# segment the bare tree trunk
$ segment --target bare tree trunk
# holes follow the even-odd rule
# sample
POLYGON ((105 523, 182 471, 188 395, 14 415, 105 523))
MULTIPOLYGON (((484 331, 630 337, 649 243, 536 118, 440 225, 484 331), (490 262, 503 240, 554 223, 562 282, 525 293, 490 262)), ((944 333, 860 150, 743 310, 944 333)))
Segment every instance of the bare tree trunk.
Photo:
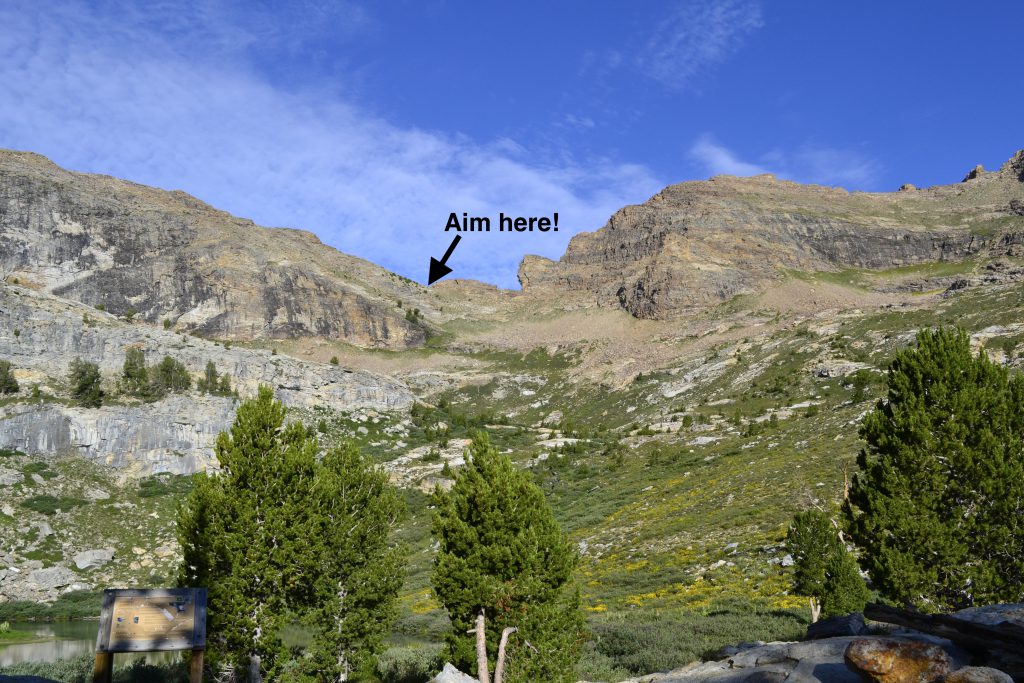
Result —
POLYGON ((500 639, 494 676, 494 683, 503 683, 506 653, 506 649, 509 636, 518 631, 517 627, 506 627, 503 631, 500 639))
POLYGON ((251 654, 249 660, 249 683, 262 683, 261 666, 261 657, 256 654, 251 654))
POLYGON ((812 597, 810 598, 811 618, 811 623, 815 623, 819 620, 822 608, 821 604, 816 598, 812 597))
POLYGON ((475 632, 476 634, 476 646, 478 669, 478 679, 479 683, 490 683, 490 678, 486 646, 485 617, 483 609, 477 617, 475 632))

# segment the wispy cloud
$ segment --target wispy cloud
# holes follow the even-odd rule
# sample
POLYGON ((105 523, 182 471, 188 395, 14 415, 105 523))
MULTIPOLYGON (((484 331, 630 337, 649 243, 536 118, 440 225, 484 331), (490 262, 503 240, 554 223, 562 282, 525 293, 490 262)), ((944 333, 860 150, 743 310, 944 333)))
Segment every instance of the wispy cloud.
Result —
POLYGON ((737 51, 749 35, 764 24, 760 3, 753 0, 689 0, 678 5, 672 13, 659 24, 636 59, 636 65, 648 76, 673 89, 682 89, 692 85, 699 76, 703 75, 737 51))
MULTIPOLYGON (((274 48, 275 30, 258 16, 240 22, 223 3, 162 0, 143 13, 131 3, 76 0, 40 5, 18 0, 0 7, 0 146, 37 151, 72 169, 107 173, 166 188, 181 188, 219 207, 267 225, 286 225, 314 231, 327 243, 423 281, 429 254, 441 254, 451 237, 442 233, 449 211, 495 216, 499 211, 527 215, 560 214, 561 232, 538 237, 494 233, 468 236, 453 259, 456 274, 515 287, 516 264, 525 252, 559 257, 573 231, 597 229, 622 204, 644 200, 662 185, 645 166, 603 158, 538 158, 513 140, 478 141, 453 133, 397 126, 330 89, 279 84, 254 64, 252 52, 274 48), (165 31, 162 17, 175 22, 165 31)), ((355 9, 329 16, 330 21, 358 27, 372 22, 355 9)))
POLYGON ((743 159, 734 151, 719 143, 708 133, 698 138, 690 148, 690 157, 695 161, 710 175, 725 174, 743 176, 772 173, 780 177, 800 182, 842 186, 851 189, 876 189, 882 169, 878 161, 858 151, 811 144, 805 144, 793 150, 787 151, 776 149, 762 155, 753 161, 743 159))
POLYGON ((768 172, 764 167, 740 160, 733 151, 715 142, 708 134, 699 138, 691 148, 690 155, 704 167, 710 175, 725 174, 741 176, 747 176, 760 174, 768 172))

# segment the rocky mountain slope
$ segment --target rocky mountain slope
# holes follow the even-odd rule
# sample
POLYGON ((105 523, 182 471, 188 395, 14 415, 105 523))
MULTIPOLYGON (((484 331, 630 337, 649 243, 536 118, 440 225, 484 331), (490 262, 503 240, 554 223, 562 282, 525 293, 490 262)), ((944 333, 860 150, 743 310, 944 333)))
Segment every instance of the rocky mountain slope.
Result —
POLYGON ((411 303, 424 298, 424 288, 367 262, 326 247, 312 233, 287 229, 267 229, 217 210, 181 192, 167 192, 108 177, 66 172, 40 155, 0 150, 0 271, 4 277, 122 315, 132 310, 149 323, 171 322, 175 328, 231 340, 311 336, 345 341, 362 346, 400 348, 423 343, 425 330, 394 304, 401 299, 411 303))
MULTIPOLYGON (((582 553, 578 581, 594 634, 593 661, 609 664, 598 681, 679 666, 738 639, 795 638, 803 631, 807 600, 792 594, 784 536, 795 510, 836 501, 858 450, 857 424, 884 390, 880 372, 920 327, 956 322, 970 331, 973 344, 1016 372, 1024 368, 1024 152, 995 172, 974 171, 962 184, 869 195, 762 178, 720 178, 670 187, 642 206, 624 208, 599 232, 577 236, 559 263, 528 258, 521 268, 524 290, 515 294, 472 282, 444 281, 426 290, 290 232, 257 228, 176 195, 105 178, 67 174, 33 155, 0 155, 0 229, 16 246, 0 245, 0 359, 10 361, 22 390, 0 399, 0 599, 52 600, 73 587, 158 584, 178 563, 172 510, 193 484, 185 474, 210 464, 212 436, 231 421, 233 400, 190 392, 147 404, 118 394, 116 383, 127 348, 143 348, 150 363, 172 354, 197 378, 209 359, 230 376, 244 398, 265 382, 328 446, 350 439, 387 469, 412 511, 399 536, 410 546, 410 570, 401 605, 403 633, 435 641, 445 620, 427 586, 432 557, 427 490, 447 484, 474 429, 487 429, 494 444, 532 473, 582 553), (412 337, 379 339, 321 332, 307 315, 302 330, 272 328, 260 282, 267 267, 285 274, 315 272, 331 297, 358 296, 432 336, 421 344, 412 337), (67 395, 67 363, 77 355, 100 364, 111 401, 100 409, 76 407, 67 395), (164 222, 190 259, 180 281, 129 239, 137 233, 159 247, 164 222), (700 629, 717 615, 742 613, 743 632, 709 636, 700 629), (632 657, 614 647, 657 649, 674 624, 694 639, 673 638, 662 657, 632 657), (167 291, 181 291, 194 308, 143 308, 167 291), (107 282, 114 296, 149 291, 142 299, 97 300, 89 287, 107 282), (427 322, 406 321, 398 298, 422 309, 427 322), (255 328, 217 326, 240 315, 262 320, 255 328), (221 300, 196 283, 222 282, 230 294, 221 300), (328 265, 356 264, 335 279, 328 265), (114 223, 101 207, 118 210, 114 223), (141 313, 126 321, 129 304, 141 313)), ((284 293, 305 301, 319 290, 303 286, 284 293)))
POLYGON ((242 396, 253 395, 260 384, 270 385, 279 399, 292 407, 352 411, 383 411, 407 409, 413 396, 402 383, 380 375, 326 363, 309 363, 268 351, 221 344, 139 323, 128 323, 104 312, 8 282, 0 288, 0 358, 13 363, 15 377, 24 388, 21 401, 8 399, 0 409, 0 447, 42 454, 77 453, 138 477, 163 471, 189 475, 212 464, 212 447, 217 434, 229 426, 233 418, 236 399, 208 395, 170 396, 152 404, 118 397, 116 383, 128 348, 142 349, 151 365, 170 354, 198 378, 209 361, 227 375, 242 396), (75 357, 98 363, 113 401, 98 409, 81 408, 60 397, 65 396, 68 363, 75 357), (40 398, 32 400, 30 387, 34 387, 40 398))
POLYGON ((1020 150, 995 173, 976 168, 962 183, 918 189, 906 185, 895 193, 850 193, 843 189, 796 184, 767 175, 745 178, 726 176, 670 186, 645 203, 620 209, 600 231, 576 235, 559 262, 527 256, 518 275, 526 293, 541 292, 546 296, 574 295, 581 304, 623 308, 638 318, 669 319, 726 301, 737 295, 761 292, 784 277, 786 271, 836 271, 849 268, 881 270, 906 266, 1024 254, 1024 152, 1020 150))

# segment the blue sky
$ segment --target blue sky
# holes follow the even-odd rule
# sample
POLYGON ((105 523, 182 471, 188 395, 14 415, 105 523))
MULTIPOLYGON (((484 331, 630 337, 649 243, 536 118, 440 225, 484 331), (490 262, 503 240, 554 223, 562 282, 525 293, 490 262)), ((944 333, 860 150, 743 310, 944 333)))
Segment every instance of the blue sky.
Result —
POLYGON ((723 174, 773 173, 796 180, 871 191, 958 181, 976 162, 994 168, 1024 144, 1024 52, 1020 49, 1024 2, 878 2, 849 3, 685 0, 677 2, 386 2, 155 0, 150 2, 7 0, 0 5, 0 147, 36 151, 71 169, 109 174, 169 189, 182 189, 222 209, 267 225, 307 228, 331 245, 425 282, 429 255, 441 256, 452 236, 442 231, 450 211, 488 216, 561 214, 558 234, 467 234, 449 262, 455 274, 516 288, 516 266, 526 252, 557 258, 574 232, 597 229, 623 204, 642 202, 666 184, 723 174))

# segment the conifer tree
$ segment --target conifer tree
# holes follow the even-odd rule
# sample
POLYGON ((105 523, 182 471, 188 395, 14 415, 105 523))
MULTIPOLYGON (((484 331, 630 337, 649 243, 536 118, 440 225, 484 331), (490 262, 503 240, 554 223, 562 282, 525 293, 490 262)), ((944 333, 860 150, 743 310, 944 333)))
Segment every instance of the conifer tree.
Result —
POLYGON ((327 452, 316 469, 316 480, 307 502, 315 513, 308 516, 305 535, 310 542, 299 550, 298 563, 307 568, 302 583, 312 590, 295 603, 308 613, 307 622, 314 628, 315 636, 304 668, 317 680, 351 680, 354 673, 365 674, 374 668, 376 654, 381 652, 397 613, 396 601, 404 576, 404 550, 388 543, 389 535, 404 514, 404 505, 391 485, 386 471, 371 467, 352 444, 327 452))
POLYGON ((218 373, 214 362, 210 359, 206 364, 203 377, 198 382, 197 387, 200 392, 207 393, 212 393, 216 392, 218 385, 218 373))
POLYGON ((232 390, 230 375, 226 373, 222 374, 218 373, 215 363, 211 360, 206 363, 203 377, 197 382, 197 387, 200 392, 216 395, 225 396, 238 396, 236 392, 232 390))
POLYGON ((496 452, 482 432, 474 438, 464 467, 455 472, 455 482, 449 492, 438 490, 435 495, 436 511, 432 529, 439 545, 432 582, 435 593, 451 618, 452 628, 447 638, 447 657, 462 670, 476 670, 475 638, 468 634, 481 610, 485 611, 488 655, 494 662, 501 633, 507 627, 519 628, 508 648, 505 680, 511 683, 575 681, 574 669, 583 640, 584 632, 578 593, 570 581, 579 556, 556 521, 540 489, 532 481, 528 473, 515 468, 507 457, 496 452))
POLYGON ((126 352, 120 383, 120 390, 128 395, 139 396, 146 394, 149 388, 149 380, 148 373, 145 363, 145 356, 142 348, 129 348, 126 352))
POLYGON ((11 362, 0 360, 0 394, 18 393, 19 387, 18 383, 11 373, 11 362))
POLYGON ((1024 529, 1019 512, 1024 508, 1024 380, 989 360, 983 351, 972 356, 968 334, 957 327, 919 331, 916 347, 897 353, 887 372, 887 395, 863 421, 860 433, 866 444, 858 459, 860 471, 854 478, 847 512, 851 536, 864 551, 860 557, 878 591, 892 600, 930 610, 951 609, 977 604, 1024 601, 1024 529))
POLYGON ((295 614, 316 628, 311 654, 292 667, 306 669, 312 680, 341 680, 372 663, 389 628, 402 578, 402 555, 387 540, 403 509, 385 474, 370 467, 352 448, 328 452, 318 463, 319 445, 311 432, 297 422, 284 425, 285 409, 266 386, 260 388, 257 398, 241 403, 230 433, 220 433, 215 447, 221 473, 202 477, 179 513, 178 530, 184 558, 178 578, 183 585, 209 588, 208 654, 212 665, 229 664, 246 673, 249 681, 278 679, 289 655, 280 638, 280 628, 295 614))
POLYGON ((812 621, 816 621, 821 609, 821 601, 825 591, 825 567, 829 550, 832 546, 834 533, 828 518, 823 512, 811 509, 796 514, 787 536, 787 549, 793 558, 793 589, 795 593, 811 598, 812 621))
POLYGON ((822 599, 822 610, 825 617, 846 615, 855 612, 862 612, 870 598, 870 594, 854 557, 840 541, 828 556, 825 566, 825 576, 822 599))
POLYGON ((798 594, 812 598, 812 616, 816 619, 819 612, 825 616, 836 616, 862 611, 870 596, 864 581, 859 572, 856 561, 839 536, 838 529, 824 512, 812 509, 797 514, 787 536, 787 547, 794 560, 793 589, 798 594))
POLYGON ((179 538, 183 549, 182 584, 208 587, 208 652, 212 664, 229 663, 246 672, 251 668, 273 678, 287 653, 278 635, 287 609, 284 586, 295 574, 285 577, 280 570, 291 551, 286 512, 296 508, 295 493, 286 485, 312 473, 315 451, 302 441, 301 425, 295 423, 282 430, 285 411, 268 390, 261 390, 257 400, 240 405, 230 433, 220 433, 215 448, 222 472, 215 476, 201 477, 179 516, 179 538))
POLYGON ((105 395, 101 387, 101 377, 98 365, 75 357, 70 364, 69 376, 72 396, 84 407, 97 408, 101 406, 105 395))
POLYGON ((160 395, 170 392, 185 392, 191 387, 191 377, 183 363, 166 354, 162 361, 150 370, 151 384, 152 390, 160 395))

